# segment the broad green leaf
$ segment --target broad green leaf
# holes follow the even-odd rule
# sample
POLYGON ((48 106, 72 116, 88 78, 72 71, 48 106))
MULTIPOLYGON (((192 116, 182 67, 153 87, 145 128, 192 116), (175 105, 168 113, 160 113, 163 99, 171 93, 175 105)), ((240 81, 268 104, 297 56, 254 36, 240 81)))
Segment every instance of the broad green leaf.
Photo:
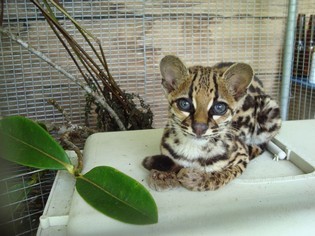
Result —
POLYGON ((43 169, 68 169, 69 172, 73 172, 73 167, 67 155, 61 146, 38 124, 26 118, 18 116, 12 116, 0 120, 0 156, 5 159, 27 166, 43 169))
POLYGON ((97 210, 110 217, 123 222, 133 224, 141 225, 157 223, 158 219, 157 207, 154 200, 148 191, 139 183, 130 177, 111 167, 104 166, 100 166, 93 169, 87 173, 78 177, 77 176, 76 188, 78 192, 84 200, 97 210))

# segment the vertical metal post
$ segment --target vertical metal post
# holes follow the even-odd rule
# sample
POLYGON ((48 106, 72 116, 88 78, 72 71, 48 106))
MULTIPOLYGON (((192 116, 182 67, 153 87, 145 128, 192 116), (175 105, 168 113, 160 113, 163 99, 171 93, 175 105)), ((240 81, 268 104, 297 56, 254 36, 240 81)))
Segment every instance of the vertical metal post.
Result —
POLYGON ((289 5, 287 21, 286 28, 286 32, 284 49, 283 60, 282 76, 281 87, 281 116, 283 120, 287 120, 288 116, 289 105, 290 93, 290 88, 291 70, 293 61, 294 51, 294 42, 296 23, 296 19, 297 1, 295 0, 289 0, 289 5))

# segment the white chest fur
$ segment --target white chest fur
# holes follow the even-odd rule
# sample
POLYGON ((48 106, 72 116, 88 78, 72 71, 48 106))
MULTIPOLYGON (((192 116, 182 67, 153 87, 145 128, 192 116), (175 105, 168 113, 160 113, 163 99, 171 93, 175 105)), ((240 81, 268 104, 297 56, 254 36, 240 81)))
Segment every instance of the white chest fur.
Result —
MULTIPOLYGON (((192 136, 186 136, 180 132, 176 132, 176 135, 172 133, 166 141, 176 155, 179 156, 188 161, 193 161, 199 159, 206 159, 220 155, 224 154, 226 151, 222 141, 213 142, 212 139, 197 138, 192 136), (175 140, 179 140, 179 142, 175 142, 175 140)), ((162 148, 162 154, 168 154, 164 152, 162 148)))
POLYGON ((202 139, 192 138, 183 136, 180 140, 181 141, 180 144, 174 146, 173 148, 175 152, 181 156, 185 157, 185 159, 192 160, 205 156, 207 153, 207 149, 209 142, 208 140, 202 139))

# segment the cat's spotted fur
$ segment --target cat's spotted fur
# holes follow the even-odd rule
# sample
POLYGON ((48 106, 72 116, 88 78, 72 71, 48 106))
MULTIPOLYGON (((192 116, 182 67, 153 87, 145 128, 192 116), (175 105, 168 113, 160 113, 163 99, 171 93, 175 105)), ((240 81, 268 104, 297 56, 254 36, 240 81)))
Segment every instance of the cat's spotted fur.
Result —
POLYGON ((161 60, 160 67, 162 78, 162 84, 165 90, 169 104, 169 118, 161 142, 161 155, 151 156, 144 159, 143 164, 150 171, 149 180, 150 187, 159 191, 179 186, 196 191, 215 190, 226 184, 243 173, 250 159, 255 157, 263 152, 267 143, 275 136, 281 126, 280 113, 277 103, 264 93, 263 85, 254 75, 252 68, 244 63, 219 63, 212 67, 195 66, 188 69, 176 56, 166 56, 161 60))

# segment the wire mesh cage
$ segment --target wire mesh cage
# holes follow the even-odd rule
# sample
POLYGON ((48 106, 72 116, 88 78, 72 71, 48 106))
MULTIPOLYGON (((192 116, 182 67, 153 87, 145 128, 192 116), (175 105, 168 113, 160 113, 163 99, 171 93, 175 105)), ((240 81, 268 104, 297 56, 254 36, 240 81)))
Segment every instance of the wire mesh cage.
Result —
POLYGON ((289 119, 314 119, 315 117, 314 92, 315 86, 315 76, 314 72, 315 66, 314 48, 315 34, 315 13, 312 5, 315 2, 307 1, 303 1, 299 3, 299 5, 296 20, 295 45, 293 66, 292 71, 292 79, 291 94, 289 112, 289 119))
MULTIPOLYGON (((140 0, 74 1, 65 0, 59 1, 71 15, 101 41, 111 73, 120 87, 128 92, 138 94, 150 105, 154 115, 154 128, 161 128, 167 119, 167 103, 160 85, 159 61, 165 54, 176 54, 189 65, 197 64, 210 65, 223 61, 241 61, 251 64, 257 75, 264 83, 267 92, 276 99, 280 100, 283 49, 289 0, 273 1, 246 1, 240 0, 236 1, 180 0, 172 1, 140 0)), ((54 99, 67 111, 73 123, 85 125, 85 93, 74 83, 43 61, 4 35, 1 35, 0 48, 1 63, 0 68, 0 100, 1 116, 22 115, 38 121, 61 124, 65 121, 63 115, 47 103, 47 99, 54 99)), ((23 0, 7 1, 3 1, 3 14, 2 27, 7 30, 46 55, 67 71, 75 76, 80 77, 79 72, 41 14, 31 2, 23 0)), ((24 197, 20 200, 6 204, 3 209, 23 203, 23 212, 11 214, 7 222, 12 226, 11 235, 34 235, 38 221, 34 220, 41 213, 54 178, 54 173, 37 171, 14 166, 10 167, 10 177, 2 178, 0 183, 5 197, 23 193, 24 197), (33 183, 35 175, 37 182, 33 183)), ((309 81, 310 74, 299 79, 293 78, 291 84, 291 96, 289 112, 289 119, 297 119, 314 118, 313 86, 309 81)), ((298 2, 298 13, 306 14, 306 22, 312 18, 314 1, 304 1, 298 2)), ((58 18, 74 37, 79 35, 72 27, 63 16, 58 18)), ((91 119, 91 126, 95 125, 96 121, 91 119)), ((82 46, 88 49, 83 41, 82 46)), ((302 56, 299 60, 307 60, 302 56)), ((301 63, 295 61, 297 66, 301 63)))
POLYGON ((1 210, 0 217, 1 215, 0 228, 3 235, 35 235, 39 222, 39 217, 41 216, 44 207, 49 195, 53 180, 55 176, 55 172, 51 171, 45 171, 35 170, 31 168, 23 167, 14 164, 2 163, 1 164, 6 166, 6 168, 1 168, 2 171, 1 176, 0 187, 1 193, 0 197, 1 203, 1 210))
MULTIPOLYGON (((63 1, 62 3, 69 13, 101 40, 112 74, 122 89, 142 95, 145 101, 150 104, 154 113, 154 127, 161 127, 165 122, 167 116, 165 112, 166 108, 163 92, 160 87, 158 64, 161 57, 166 54, 178 54, 188 65, 199 64, 211 65, 221 61, 242 61, 250 63, 263 81, 267 89, 275 97, 279 97, 279 76, 281 72, 282 45, 287 11, 287 2, 257 1, 225 1, 115 1, 63 1)), ((57 122, 62 120, 62 116, 46 103, 47 99, 52 98, 56 99, 70 114, 73 122, 83 123, 84 117, 82 110, 85 104, 84 95, 80 88, 41 60, 6 37, 2 37, 1 46, 1 52, 3 60, 1 77, 1 112, 3 116, 14 114, 26 115, 37 120, 41 120, 57 122)), ((3 26, 34 47, 47 54, 51 59, 74 75, 79 75, 77 70, 41 15, 29 1, 8 1, 4 6, 4 15, 3 26)), ((75 36, 76 32, 69 28, 69 32, 75 36)))

